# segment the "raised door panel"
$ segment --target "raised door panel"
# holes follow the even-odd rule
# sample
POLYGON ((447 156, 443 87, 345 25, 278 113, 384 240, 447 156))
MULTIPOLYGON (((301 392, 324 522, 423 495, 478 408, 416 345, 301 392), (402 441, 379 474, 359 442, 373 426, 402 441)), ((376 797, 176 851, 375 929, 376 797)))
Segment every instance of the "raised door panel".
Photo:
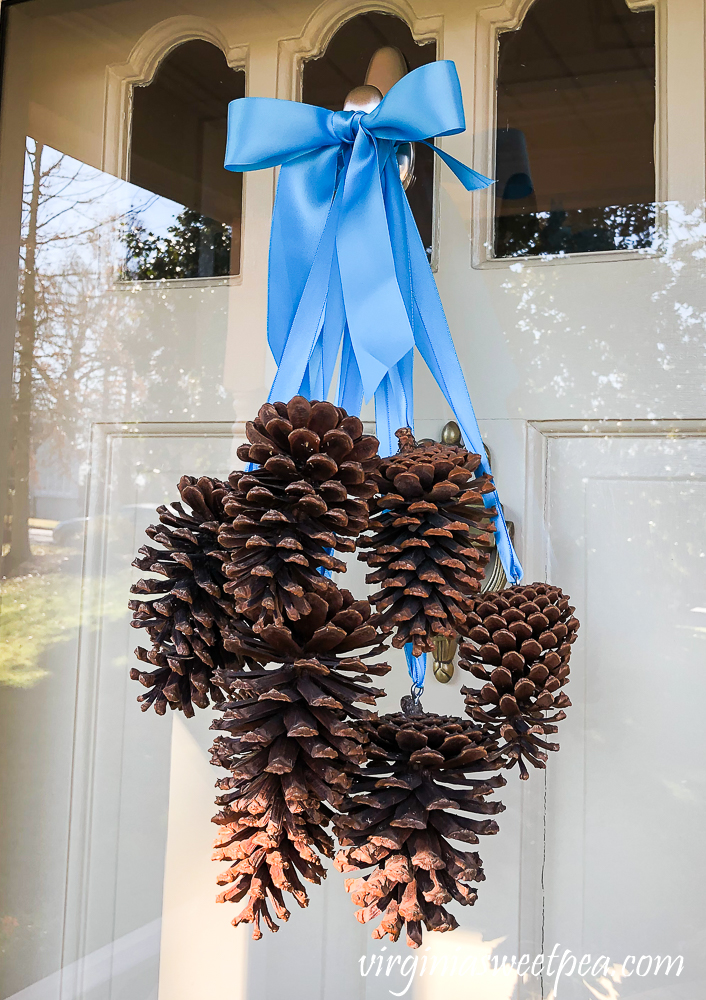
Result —
MULTIPOLYGON (((547 573, 570 592, 583 626, 573 659, 570 693, 574 705, 560 729, 561 753, 549 763, 547 782, 544 947, 547 953, 556 943, 576 956, 610 957, 610 986, 585 975, 590 986, 613 997, 653 996, 673 1000, 695 996, 705 987, 699 958, 706 929, 702 902, 706 879, 700 839, 706 815, 706 748, 700 736, 701 705, 706 692, 703 667, 706 653, 706 428, 686 424, 660 429, 658 424, 630 434, 629 427, 604 437, 597 425, 594 436, 584 436, 580 428, 553 429, 546 439, 546 487, 547 573), (668 975, 656 956, 683 956, 683 971, 677 977, 678 962, 668 975)), ((570 1000, 587 994, 577 973, 560 981, 560 992, 570 1000)), ((555 983, 555 975, 545 977, 545 990, 555 983)))

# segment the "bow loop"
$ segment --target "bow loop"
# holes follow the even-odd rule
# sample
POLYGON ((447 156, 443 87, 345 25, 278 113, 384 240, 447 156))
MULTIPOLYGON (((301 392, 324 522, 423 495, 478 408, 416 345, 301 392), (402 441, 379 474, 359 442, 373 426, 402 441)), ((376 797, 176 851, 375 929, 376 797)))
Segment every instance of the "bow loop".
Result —
POLYGON ((320 150, 340 143, 332 126, 333 112, 309 105, 270 98, 247 97, 230 102, 228 109, 228 131, 224 166, 231 171, 242 172, 280 165, 313 150, 320 150))
POLYGON ((402 77, 388 92, 379 105, 365 116, 365 126, 379 138, 397 142, 412 141, 421 141, 428 138, 457 134, 465 130, 465 119, 460 85, 454 63, 444 60, 425 65, 402 77))

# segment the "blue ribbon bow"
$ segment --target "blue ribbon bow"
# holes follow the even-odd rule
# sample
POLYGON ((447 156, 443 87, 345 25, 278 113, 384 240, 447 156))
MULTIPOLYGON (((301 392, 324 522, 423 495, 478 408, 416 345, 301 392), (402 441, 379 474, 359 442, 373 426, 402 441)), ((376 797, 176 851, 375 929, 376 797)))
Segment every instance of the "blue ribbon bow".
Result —
MULTIPOLYGON (((287 399, 299 393, 312 398, 326 398, 341 353, 337 405, 359 415, 363 400, 374 395, 377 430, 381 455, 396 452, 395 429, 413 425, 413 350, 416 346, 457 418, 466 446, 481 455, 481 470, 490 473, 478 425, 431 270, 400 179, 396 155, 397 145, 463 132, 465 124, 459 79, 452 61, 439 61, 422 66, 403 77, 372 112, 333 112, 315 106, 269 98, 242 98, 230 103, 225 167, 240 172, 281 165, 272 221, 269 264, 268 341, 278 367, 269 399, 287 399)), ((520 581, 523 572, 513 548, 495 490, 483 496, 486 507, 497 506, 496 543, 507 578, 512 584, 520 581)), ((469 191, 485 187, 493 182, 427 142, 469 191)))

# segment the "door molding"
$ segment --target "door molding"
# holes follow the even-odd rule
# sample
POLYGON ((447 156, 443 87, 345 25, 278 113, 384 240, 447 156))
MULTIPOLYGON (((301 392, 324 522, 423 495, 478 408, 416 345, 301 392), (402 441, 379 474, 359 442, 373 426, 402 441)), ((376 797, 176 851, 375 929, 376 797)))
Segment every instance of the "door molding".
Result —
POLYGON ((706 419, 667 419, 663 419, 557 420, 529 421, 527 425, 525 503, 523 532, 524 544, 523 553, 527 579, 546 580, 549 543, 545 522, 547 499, 547 468, 549 443, 551 439, 566 438, 638 437, 643 438, 667 438, 706 437, 706 419))
MULTIPOLYGON (((619 441, 630 451, 632 442, 666 442, 706 440, 706 419, 570 419, 527 421, 526 485, 524 529, 526 580, 549 580, 551 571, 551 538, 549 532, 552 497, 562 492, 562 480, 552 476, 552 444, 574 440, 619 441)), ((551 897, 545 896, 545 861, 548 868, 550 889, 553 860, 550 849, 551 831, 548 827, 551 813, 552 777, 552 760, 543 774, 532 775, 526 791, 535 798, 523 801, 522 824, 520 927, 520 949, 522 953, 537 954, 548 951, 556 939, 544 940, 545 908, 548 914, 547 925, 551 929, 551 897), (547 779, 549 779, 549 817, 547 810, 547 779), (525 812, 525 801, 534 803, 525 812)), ((656 482, 691 485, 704 482, 703 474, 693 479, 682 470, 673 472, 664 466, 648 475, 617 463, 609 473, 596 474, 589 465, 585 474, 598 482, 652 484, 656 482)), ((539 1000, 536 983, 518 983, 518 1000, 539 1000)), ((579 508, 575 513, 576 536, 586 535, 585 512, 579 508)), ((585 711, 587 701, 583 697, 583 704, 577 701, 574 711, 577 715, 585 711)), ((581 666, 575 679, 580 682, 581 666)), ((572 530, 569 544, 575 541, 572 530)), ((561 586, 562 580, 551 580, 561 586)), ((560 731, 559 742, 564 742, 560 731)))

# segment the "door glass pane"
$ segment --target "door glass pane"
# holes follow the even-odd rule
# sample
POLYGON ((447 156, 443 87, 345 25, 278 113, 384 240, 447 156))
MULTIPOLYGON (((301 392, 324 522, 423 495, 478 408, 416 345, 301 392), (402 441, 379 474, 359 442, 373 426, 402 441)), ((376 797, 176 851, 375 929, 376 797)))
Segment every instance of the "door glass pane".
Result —
MULTIPOLYGON (((322 56, 305 62, 302 73, 302 98, 303 102, 335 110, 342 110, 349 91, 365 82, 370 61, 379 49, 390 46, 401 52, 408 71, 436 60, 436 43, 432 41, 420 44, 415 41, 408 26, 399 18, 375 12, 367 12, 349 20, 334 34, 322 56)), ((407 188, 407 196, 427 254, 431 259, 433 238, 433 202, 434 152, 418 142, 414 150, 415 160, 413 179, 407 188)))
POLYGON ((504 257, 646 248, 651 245, 654 233, 655 16, 652 10, 634 12, 621 0, 535 0, 518 30, 500 35, 497 90, 497 141, 496 145, 495 256, 504 257))
POLYGON ((240 273, 240 230, 242 210, 242 175, 229 173, 223 169, 226 139, 228 102, 245 96, 245 72, 230 69, 223 53, 215 46, 200 39, 181 44, 162 60, 151 83, 133 88, 130 140, 130 182, 157 197, 136 197, 125 232, 126 256, 124 277, 132 280, 205 277, 240 273))

